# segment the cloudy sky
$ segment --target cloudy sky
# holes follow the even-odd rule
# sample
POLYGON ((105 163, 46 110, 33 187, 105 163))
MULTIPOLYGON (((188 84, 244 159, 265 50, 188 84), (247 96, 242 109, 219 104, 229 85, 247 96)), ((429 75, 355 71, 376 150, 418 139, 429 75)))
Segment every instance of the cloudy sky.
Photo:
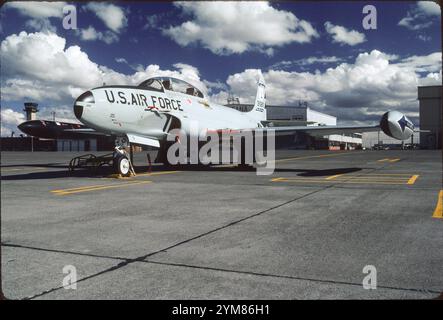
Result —
POLYGON ((84 91, 103 84, 137 84, 154 75, 167 75, 178 76, 197 85, 214 101, 225 104, 229 92, 239 97, 242 103, 253 103, 256 89, 257 70, 261 69, 267 83, 268 104, 297 105, 300 100, 307 101, 312 108, 337 116, 341 124, 374 123, 385 110, 394 109, 404 112, 418 123, 417 85, 441 85, 441 15, 439 6, 431 2, 316 2, 174 2, 168 3, 78 2, 26 2, 10 2, 0 8, 1 66, 1 135, 10 135, 11 130, 18 132, 16 125, 24 120, 23 101, 34 101, 40 104, 39 117, 51 119, 54 110, 59 121, 75 121, 72 109, 73 100, 84 91), (377 11, 377 29, 366 30, 361 23, 366 15, 361 12, 366 4, 373 4, 377 11), (75 5, 77 13, 77 29, 64 29, 63 24, 67 5, 75 5))

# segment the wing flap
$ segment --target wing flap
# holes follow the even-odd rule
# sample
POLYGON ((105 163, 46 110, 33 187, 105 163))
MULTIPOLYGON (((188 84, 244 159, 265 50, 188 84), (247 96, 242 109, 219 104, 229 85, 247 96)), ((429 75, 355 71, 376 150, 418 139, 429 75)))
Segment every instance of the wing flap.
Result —
POLYGON ((144 136, 132 134, 129 134, 128 132, 127 136, 130 143, 149 146, 154 147, 160 148, 160 144, 159 140, 152 138, 144 136))

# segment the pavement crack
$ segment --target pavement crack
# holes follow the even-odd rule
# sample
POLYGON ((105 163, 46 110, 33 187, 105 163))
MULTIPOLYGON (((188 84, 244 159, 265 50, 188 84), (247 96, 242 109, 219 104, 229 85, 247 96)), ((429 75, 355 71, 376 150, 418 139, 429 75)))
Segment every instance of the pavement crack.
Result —
MULTIPOLYGON (((220 268, 205 266, 192 265, 180 263, 166 262, 157 261, 153 260, 144 260, 143 263, 151 264, 155 264, 167 266, 180 267, 203 270, 224 272, 240 274, 256 276, 263 277, 269 277, 285 279, 297 280, 314 282, 334 284, 347 285, 351 286, 362 287, 362 284, 353 282, 336 280, 326 279, 322 279, 305 277, 275 274, 260 272, 248 271, 229 269, 220 268)), ((391 286, 377 285, 377 289, 384 289, 425 293, 440 294, 443 290, 435 290, 425 289, 411 288, 397 287, 391 286)))
POLYGON ((30 246, 23 245, 8 243, 1 243, 1 246, 5 247, 18 248, 34 250, 47 252, 56 253, 69 254, 83 256, 98 258, 112 259, 117 260, 126 260, 129 258, 111 256, 92 254, 79 252, 54 249, 45 248, 30 246))

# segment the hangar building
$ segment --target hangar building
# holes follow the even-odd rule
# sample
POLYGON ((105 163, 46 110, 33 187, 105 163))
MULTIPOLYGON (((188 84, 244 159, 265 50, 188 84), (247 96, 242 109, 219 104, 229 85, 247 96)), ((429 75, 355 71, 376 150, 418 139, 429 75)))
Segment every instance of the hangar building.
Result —
POLYGON ((420 130, 429 130, 429 132, 420 132, 420 148, 425 149, 441 149, 442 145, 442 100, 442 86, 423 86, 418 88, 418 94, 420 118, 420 130))
MULTIPOLYGON (((296 106, 288 106, 266 105, 267 118, 269 122, 276 126, 305 125, 336 125, 338 121, 336 117, 311 109, 306 102, 301 102, 296 106)), ((298 149, 328 149, 332 150, 341 149, 356 149, 361 148, 362 142, 362 138, 361 134, 343 135, 332 135, 321 137, 312 137, 303 133, 298 133, 297 135, 288 137, 287 141, 283 141, 276 147, 290 147, 298 149)), ((229 97, 226 106, 230 107, 243 112, 247 112, 253 109, 253 104, 241 104, 238 98, 229 97)))
POLYGON ((395 149, 399 149, 403 146, 413 145, 417 146, 420 141, 420 133, 414 133, 409 139, 402 141, 398 140, 387 135, 380 130, 376 132, 364 132, 362 135, 362 147, 367 149, 372 148, 378 145, 382 147, 387 147, 395 149))

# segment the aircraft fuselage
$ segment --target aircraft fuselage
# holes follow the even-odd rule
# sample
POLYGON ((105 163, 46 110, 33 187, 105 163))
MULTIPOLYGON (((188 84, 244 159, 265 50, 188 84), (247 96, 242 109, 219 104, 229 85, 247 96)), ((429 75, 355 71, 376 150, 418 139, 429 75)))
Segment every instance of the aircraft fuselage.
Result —
POLYGON ((170 115, 180 120, 180 127, 186 134, 190 134, 191 122, 198 125, 198 131, 217 131, 229 129, 231 130, 253 128, 261 125, 255 120, 250 118, 248 114, 228 107, 209 102, 207 99, 178 92, 166 90, 163 92, 135 87, 113 86, 106 86, 90 90, 93 97, 93 102, 76 101, 76 105, 81 105, 83 108, 79 120, 86 125, 98 131, 114 135, 122 135, 130 133, 161 139, 165 136, 165 131, 170 115))

